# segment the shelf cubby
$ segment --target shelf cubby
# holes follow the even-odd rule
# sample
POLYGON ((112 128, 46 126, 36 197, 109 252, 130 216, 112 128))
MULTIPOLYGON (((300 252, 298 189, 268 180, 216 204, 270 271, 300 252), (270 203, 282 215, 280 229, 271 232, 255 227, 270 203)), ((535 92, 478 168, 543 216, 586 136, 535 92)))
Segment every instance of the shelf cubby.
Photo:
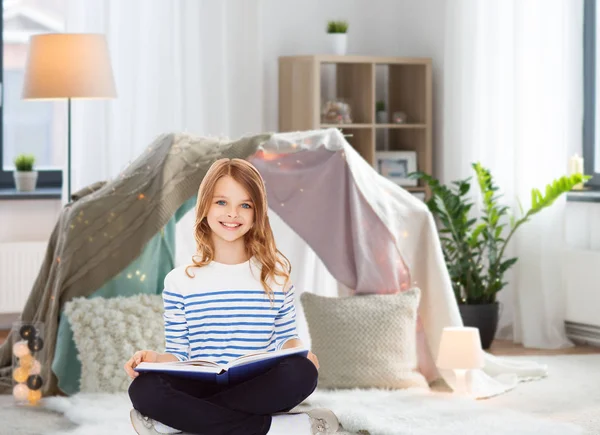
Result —
MULTIPOLYGON (((374 166, 376 150, 408 150, 417 152, 417 169, 432 174, 432 64, 429 58, 313 55, 309 56, 288 56, 279 58, 279 132, 329 128, 339 128, 348 135, 347 140, 368 163, 374 166), (352 123, 341 124, 322 122, 321 111, 324 102, 335 98, 342 99, 350 104, 352 123), (376 103, 379 99, 385 101, 389 119, 387 123, 376 123, 376 103), (407 118, 405 123, 397 124, 392 122, 393 112, 404 112, 407 118)), ((417 192, 426 191, 423 186, 406 189, 417 192)))

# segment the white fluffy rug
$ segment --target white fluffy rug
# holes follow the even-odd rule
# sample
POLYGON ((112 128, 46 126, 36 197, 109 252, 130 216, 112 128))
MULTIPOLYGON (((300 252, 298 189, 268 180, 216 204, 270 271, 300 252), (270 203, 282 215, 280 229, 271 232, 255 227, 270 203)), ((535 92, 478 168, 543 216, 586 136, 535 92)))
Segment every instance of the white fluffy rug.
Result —
MULTIPOLYGON (((431 393, 418 390, 390 391, 359 391, 315 392, 306 402, 313 407, 324 406, 335 410, 348 433, 355 433, 360 430, 368 430, 371 435, 405 435, 438 434, 479 435, 514 434, 524 435, 541 433, 551 435, 600 434, 600 355, 527 357, 550 366, 550 376, 545 379, 519 385, 514 391, 488 400, 478 401, 457 398, 446 393, 431 393)), ((20 435, 59 434, 79 435, 134 434, 129 422, 128 413, 131 406, 126 394, 114 395, 77 395, 73 397, 45 399, 44 408, 35 410, 11 409, 9 396, 0 397, 0 434, 20 435), (63 417, 48 409, 64 413, 63 417)))
MULTIPOLYGON (((488 435, 517 433, 521 435, 536 435, 542 433, 546 435, 568 435, 583 434, 582 430, 574 425, 550 421, 509 410, 496 408, 485 403, 468 400, 461 400, 446 394, 432 394, 417 390, 393 391, 355 391, 315 392, 308 401, 311 406, 331 408, 337 414, 345 429, 352 434, 362 430, 368 430, 371 435, 427 435, 431 434, 464 435, 488 435)), ((104 435, 108 433, 133 434, 129 421, 128 411, 131 405, 126 395, 81 395, 70 398, 56 398, 49 401, 46 406, 65 413, 67 418, 80 425, 68 434, 75 435, 104 435)))
POLYGON ((311 406, 329 408, 335 411, 346 430, 353 432, 367 429, 371 435, 421 435, 436 434, 459 435, 489 435, 512 434, 527 435, 532 434, 560 435, 583 434, 581 428, 568 423, 550 421, 515 411, 494 407, 487 403, 454 397, 449 394, 420 392, 416 390, 410 391, 366 391, 320 392, 312 396, 308 401, 311 406))

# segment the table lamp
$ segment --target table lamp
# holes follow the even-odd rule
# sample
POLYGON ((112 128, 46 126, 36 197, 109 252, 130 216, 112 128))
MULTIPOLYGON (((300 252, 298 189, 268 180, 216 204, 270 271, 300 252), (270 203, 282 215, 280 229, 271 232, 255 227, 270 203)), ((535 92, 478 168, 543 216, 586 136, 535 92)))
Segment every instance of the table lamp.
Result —
POLYGON ((71 198, 71 99, 104 99, 116 97, 116 91, 107 44, 103 35, 99 34, 44 34, 31 36, 26 66, 22 98, 28 100, 40 100, 67 99, 68 113, 68 131, 67 196, 69 202, 71 198))
POLYGON ((455 393, 462 395, 466 395, 469 393, 466 382, 466 372, 471 369, 482 368, 484 365, 484 356, 480 340, 479 329, 472 327, 447 327, 443 330, 436 364, 439 369, 445 369, 454 370, 456 377, 456 385, 454 389, 455 393))

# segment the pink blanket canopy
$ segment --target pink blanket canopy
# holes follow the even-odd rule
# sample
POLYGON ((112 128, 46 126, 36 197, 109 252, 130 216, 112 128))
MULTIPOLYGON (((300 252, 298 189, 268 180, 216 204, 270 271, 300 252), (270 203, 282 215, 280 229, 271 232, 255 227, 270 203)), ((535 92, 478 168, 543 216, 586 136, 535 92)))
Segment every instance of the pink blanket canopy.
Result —
MULTIPOLYGON (((350 145, 338 129, 307 132, 275 134, 250 160, 260 171, 266 183, 269 205, 316 253, 334 278, 357 294, 366 293, 394 293, 415 286, 421 288, 422 298, 419 309, 420 322, 417 343, 420 370, 430 382, 439 375, 434 363, 440 341, 442 329, 446 326, 463 326, 445 264, 434 220, 424 203, 376 172, 350 145)), ((471 389, 477 397, 487 397, 501 393, 515 386, 519 379, 545 376, 546 368, 537 364, 505 362, 486 353, 486 367, 471 373, 471 389)), ((442 372, 442 376, 452 386, 454 380, 451 372, 442 372)))

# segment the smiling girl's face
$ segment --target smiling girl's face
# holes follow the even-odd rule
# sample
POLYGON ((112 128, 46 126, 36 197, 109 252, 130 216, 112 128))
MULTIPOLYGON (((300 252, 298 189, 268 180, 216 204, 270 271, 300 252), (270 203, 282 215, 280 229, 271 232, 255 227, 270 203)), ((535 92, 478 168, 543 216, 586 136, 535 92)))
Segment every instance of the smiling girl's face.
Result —
POLYGON ((244 189, 242 185, 229 176, 223 176, 216 183, 211 204, 207 216, 207 220, 212 232, 213 240, 216 237, 227 242, 234 242, 244 236, 250 229, 254 222, 254 205, 248 192, 244 189))

